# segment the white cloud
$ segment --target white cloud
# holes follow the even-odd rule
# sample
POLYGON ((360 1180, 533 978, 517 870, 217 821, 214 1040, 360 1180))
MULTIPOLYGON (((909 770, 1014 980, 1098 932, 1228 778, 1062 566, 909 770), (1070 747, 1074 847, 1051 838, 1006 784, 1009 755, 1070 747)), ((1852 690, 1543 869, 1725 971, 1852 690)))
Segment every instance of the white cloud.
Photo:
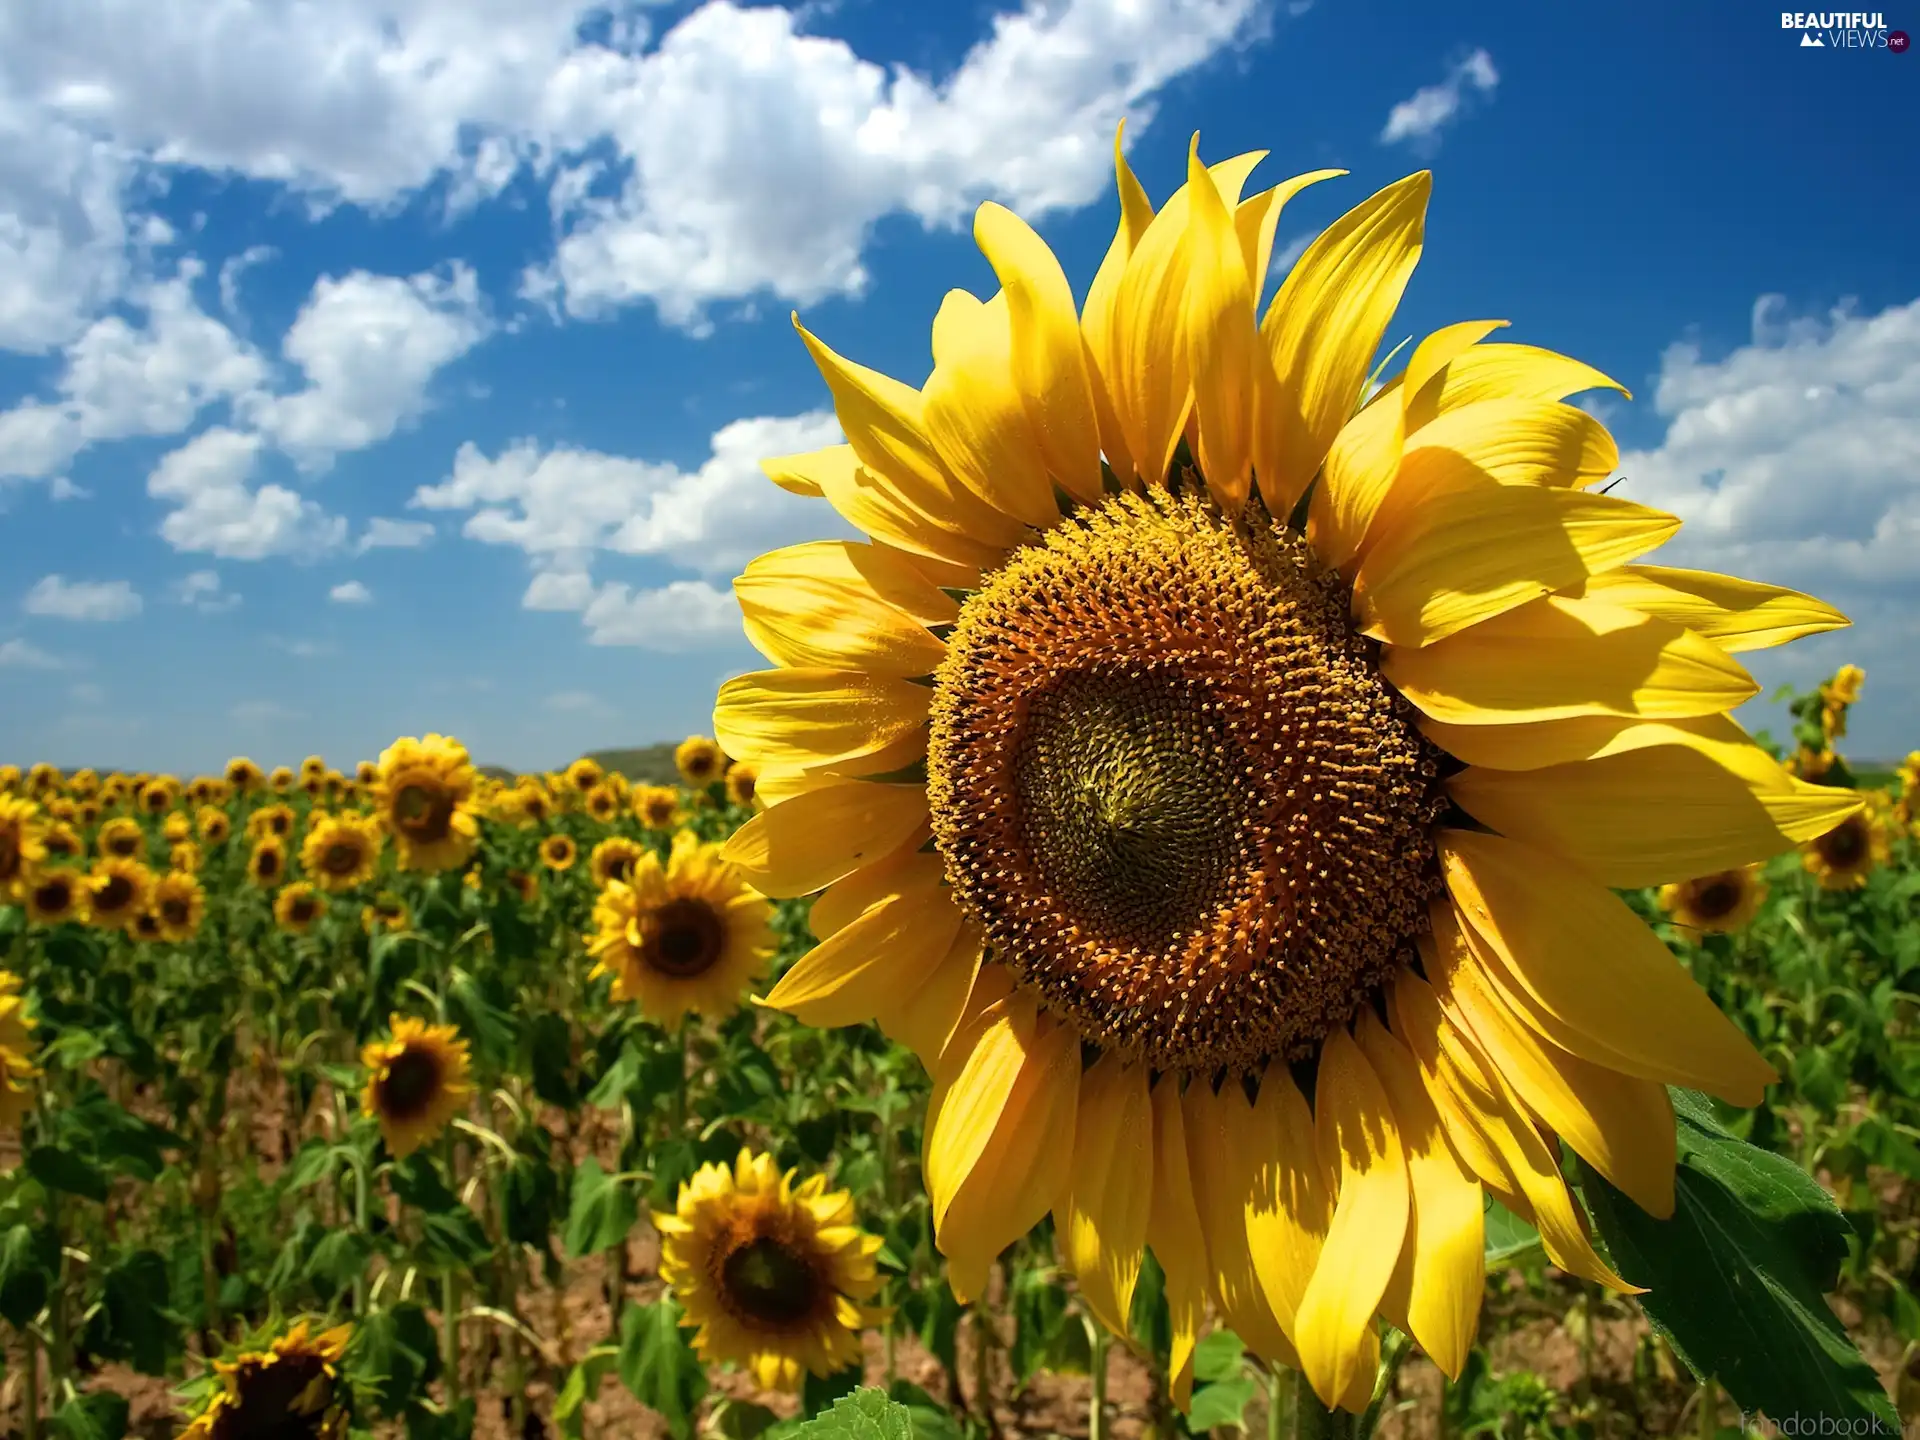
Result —
POLYGON ((434 536, 435 528, 431 522, 401 520, 374 516, 367 521, 365 530, 355 545, 356 553, 363 554, 374 549, 385 548, 412 549, 426 545, 434 536))
POLYGON ((1318 231, 1301 234, 1276 245, 1273 252, 1268 274, 1284 279, 1318 236, 1318 231))
POLYGON ((612 706, 598 696, 588 691, 575 690, 559 692, 549 696, 543 702, 544 708, 557 713, 608 716, 615 713, 612 706))
POLYGON ((537 571, 523 596, 522 607, 529 610, 573 612, 584 611, 594 598, 594 586, 590 575, 585 568, 557 568, 537 571))
POLYGON ((631 646, 665 652, 696 651, 740 634, 740 613, 731 589, 719 589, 703 581, 677 580, 657 589, 635 591, 623 583, 609 583, 599 590, 582 614, 592 645, 631 646))
POLYGON ((65 407, 30 400, 0 414, 0 478, 11 477, 39 478, 52 475, 66 466, 84 442, 78 418, 65 407))
POLYGON ((338 452, 361 449, 383 440, 425 408, 427 390, 436 373, 479 343, 488 328, 474 270, 457 262, 445 274, 423 273, 404 279, 355 271, 341 278, 321 277, 286 335, 282 352, 304 372, 306 388, 292 394, 260 400, 252 409, 253 419, 278 445, 310 468, 324 467, 338 452))
POLYGON ((23 639, 13 638, 0 642, 0 668, 13 668, 53 670, 66 668, 66 662, 23 639))
POLYGON ((218 572, 211 570, 200 570, 189 573, 173 586, 173 595, 176 602, 203 613, 219 613, 233 609, 241 603, 241 596, 237 593, 225 590, 218 572))
POLYGON ((290 489, 271 483, 252 489, 253 474, 262 446, 261 436, 214 426, 163 457, 146 481, 149 495, 180 502, 162 521, 160 533, 175 550, 234 560, 259 560, 270 556, 320 553, 344 543, 348 524, 290 489))
POLYGON ((84 622, 111 622, 127 620, 140 613, 143 607, 141 598, 128 581, 69 581, 59 574, 51 574, 38 581, 25 596, 22 608, 30 615, 84 622))
POLYGON ((229 708, 228 715, 235 724, 250 728, 264 728, 303 718, 302 713, 274 700, 255 699, 238 702, 229 708))
POLYGON ((240 282, 246 271, 274 258, 278 253, 273 247, 256 244, 225 260, 219 269, 218 282, 223 311, 231 318, 238 318, 241 310, 239 288, 240 282))
POLYGON ((83 500, 91 498, 92 492, 80 486, 64 475, 56 475, 49 483, 49 497, 56 502, 64 502, 74 500, 83 500))
POLYGON ((372 592, 359 580, 350 580, 333 586, 328 593, 329 600, 334 603, 353 605, 369 604, 372 599, 372 592))
POLYGON ((1473 96, 1492 94, 1500 78, 1487 50, 1477 49, 1450 68, 1444 82, 1418 90, 1413 96, 1395 105, 1378 139, 1384 144, 1411 142, 1417 147, 1430 148, 1438 145, 1438 131, 1457 116, 1473 96))

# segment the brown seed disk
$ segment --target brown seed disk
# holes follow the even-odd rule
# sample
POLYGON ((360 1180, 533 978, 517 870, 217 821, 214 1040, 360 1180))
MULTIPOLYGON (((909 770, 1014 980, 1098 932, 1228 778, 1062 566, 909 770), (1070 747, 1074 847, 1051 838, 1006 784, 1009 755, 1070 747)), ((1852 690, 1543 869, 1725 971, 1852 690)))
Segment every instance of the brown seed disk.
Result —
POLYGON ((1199 494, 1116 497, 1016 555, 964 604, 935 683, 928 767, 933 826, 951 885, 1024 987, 1092 1044, 1162 1068, 1201 1074, 1311 1055, 1411 954, 1440 881, 1430 831, 1445 807, 1438 752, 1413 726, 1411 711, 1378 674, 1375 645, 1352 632, 1345 584, 1320 567, 1303 541, 1257 514, 1234 522, 1199 494))

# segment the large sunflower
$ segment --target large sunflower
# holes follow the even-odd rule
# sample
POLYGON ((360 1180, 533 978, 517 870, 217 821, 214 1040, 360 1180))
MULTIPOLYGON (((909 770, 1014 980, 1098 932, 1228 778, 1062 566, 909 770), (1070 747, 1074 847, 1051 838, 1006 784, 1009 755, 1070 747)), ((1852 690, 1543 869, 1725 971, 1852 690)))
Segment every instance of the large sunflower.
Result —
POLYGON ((32 1080, 41 1073, 31 1058, 35 1020, 27 1011, 22 979, 9 971, 0 970, 0 1128, 14 1129, 33 1104, 32 1080))
POLYGON ((106 857, 96 863, 89 874, 87 901, 90 921, 94 926, 104 929, 130 929, 138 918, 148 910, 155 888, 155 877, 148 867, 138 860, 106 857))
POLYGON ((883 1242, 858 1228, 852 1198, 847 1191, 828 1192, 820 1175, 794 1185, 794 1172, 781 1173, 770 1156, 742 1149, 733 1167, 708 1163, 680 1187, 675 1211, 652 1217, 661 1237, 660 1274, 696 1330, 694 1346, 704 1362, 745 1364, 764 1389, 798 1390, 806 1373, 825 1378, 861 1361, 861 1330, 885 1320, 887 1311, 867 1304, 881 1287, 874 1257, 883 1242))
POLYGON ((0 793, 0 902, 17 899, 23 892, 34 871, 47 856, 44 842, 45 825, 40 815, 40 807, 33 801, 0 793))
POLYGON ((370 819, 346 814, 323 814, 313 817, 302 845, 300 859, 303 870, 323 889, 337 893, 348 891, 367 883, 374 877, 384 838, 376 822, 370 819))
POLYGON ((469 1048, 453 1025, 432 1025, 396 1014, 390 1018, 390 1036, 364 1046, 361 1060, 369 1073, 362 1100, 363 1113, 376 1118, 390 1154, 400 1160, 437 1136, 462 1109, 471 1093, 469 1048))
POLYGON ((629 880, 607 882, 596 901, 588 948, 596 963, 592 974, 610 974, 614 999, 634 1001, 647 1017, 663 1025, 675 1023, 690 1011, 717 1017, 733 1011, 776 947, 769 906, 720 855, 719 848, 683 831, 676 836, 666 865, 650 851, 635 861, 629 880))
POLYGON ((1731 933, 1743 929, 1757 913, 1769 890, 1757 863, 1665 885, 1659 890, 1658 901, 1679 927, 1707 933, 1731 933))
POLYGON ((1615 442, 1566 395, 1613 382, 1581 363, 1526 345, 1481 343, 1501 322, 1464 322, 1429 335, 1370 397, 1369 368, 1421 248, 1429 175, 1391 185, 1321 232, 1259 315, 1255 312, 1280 206, 1319 172, 1240 199, 1258 153, 1203 168, 1195 144, 1186 185, 1157 214, 1117 151, 1122 224, 1081 308, 1040 237, 1003 207, 982 205, 973 232, 1005 288, 986 302, 950 291, 932 327, 933 373, 919 390, 842 358, 802 328, 849 443, 766 464, 784 489, 823 497, 873 543, 809 543, 759 558, 736 584, 749 638, 777 666, 723 686, 714 729, 726 753, 760 764, 763 810, 725 852, 769 896, 811 894, 818 946, 786 973, 769 1002, 821 1025, 876 1019, 923 1054, 935 1080, 924 1150, 933 1221, 957 1293, 978 1295, 995 1254, 1049 1212, 1090 1305, 1120 1329, 1146 1245, 1166 1272, 1181 1387, 1205 1302, 1262 1357, 1300 1366, 1325 1404, 1365 1403, 1383 1314, 1456 1374, 1471 1342, 1482 1289, 1482 1187, 1537 1224, 1555 1264, 1618 1288, 1588 1240, 1555 1160, 1558 1134, 1651 1213, 1671 1210, 1675 1145, 1668 1082, 1755 1104, 1773 1072, 1609 886, 1643 886, 1747 864, 1834 825, 1855 801, 1795 783, 1726 716, 1758 688, 1732 654, 1846 623, 1818 600, 1718 575, 1631 564, 1678 530, 1676 518, 1592 488, 1616 467, 1615 442))
POLYGON ((231 1360, 215 1360, 214 1369, 218 1382, 205 1407, 183 1433, 180 1440, 241 1440, 269 1436, 279 1440, 339 1440, 347 1432, 348 1418, 339 1369, 352 1333, 346 1324, 317 1334, 310 1333, 309 1321, 301 1320, 263 1350, 243 1352, 231 1360))
POLYGON ((173 870, 161 876, 155 884, 149 906, 159 925, 161 939, 176 944, 191 940, 197 932, 206 912, 207 900, 203 885, 194 874, 173 870))
POLYGON ((457 868, 467 861, 478 839, 478 821, 473 807, 474 771, 465 748, 456 741, 430 733, 422 740, 408 737, 397 740, 381 755, 375 786, 376 810, 395 835, 402 869, 436 872, 457 868))

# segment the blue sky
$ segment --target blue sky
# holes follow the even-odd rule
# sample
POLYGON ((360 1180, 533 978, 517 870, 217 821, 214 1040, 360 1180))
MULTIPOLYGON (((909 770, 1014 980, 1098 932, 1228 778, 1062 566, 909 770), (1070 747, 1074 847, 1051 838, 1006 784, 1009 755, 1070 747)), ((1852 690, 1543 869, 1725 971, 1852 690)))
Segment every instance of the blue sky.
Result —
POLYGON ((1389 341, 1463 318, 1505 317, 1515 338, 1574 353, 1621 379, 1636 398, 1599 405, 1623 446, 1624 494, 1679 512, 1688 526, 1661 558, 1805 587, 1847 608, 1855 629, 1753 658, 1762 680, 1806 682, 1851 659, 1870 673, 1851 748, 1870 757, 1920 748, 1920 611, 1920 195, 1907 179, 1920 122, 1920 59, 1871 44, 1803 47, 1776 10, 1736 7, 1338 4, 1336 0, 1052 0, 1051 4, 569 5, 556 0, 233 0, 15 0, 0 10, 0 759, 200 771, 239 753, 289 764, 314 750, 343 765, 427 728, 459 734, 484 761, 549 768, 588 748, 672 739, 707 727, 717 682, 752 665, 727 582, 760 549, 840 531, 824 504, 786 497, 758 476, 758 458, 839 439, 789 310, 845 354, 917 382, 927 370, 927 324, 948 287, 993 288, 967 232, 973 206, 993 197, 1033 219, 1082 291, 1113 230, 1111 130, 1126 115, 1130 160, 1156 199, 1179 183, 1192 130, 1209 158, 1270 148, 1256 184, 1327 165, 1353 172, 1294 201, 1280 224, 1281 258, 1379 186, 1422 166, 1436 173, 1425 253, 1389 341))

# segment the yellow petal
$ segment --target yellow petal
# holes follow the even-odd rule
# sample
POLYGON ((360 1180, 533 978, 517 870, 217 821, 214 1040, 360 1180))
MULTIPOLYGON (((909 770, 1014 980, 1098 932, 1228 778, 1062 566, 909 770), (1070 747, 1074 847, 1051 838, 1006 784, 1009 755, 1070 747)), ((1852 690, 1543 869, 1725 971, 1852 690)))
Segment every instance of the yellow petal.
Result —
POLYGON ((1386 993, 1393 1036, 1400 1041, 1415 1060, 1423 1088, 1441 1123, 1443 1134, 1465 1169, 1514 1213, 1527 1216, 1532 1212, 1507 1164, 1484 1131, 1466 1112, 1467 1102, 1460 1087, 1446 1072, 1449 1064, 1441 1053, 1441 1032, 1447 1023, 1429 984, 1408 969, 1399 973, 1386 993))
POLYGON ((1098 420, 1079 322, 1069 281, 1052 251, 1025 221, 1001 205, 986 201, 975 214, 975 241, 994 269, 1006 296, 1011 328, 1011 379, 1024 401, 1048 470, 1066 491, 1084 503, 1095 503, 1103 493, 1098 420))
POLYGON ((1132 1298, 1144 1249, 1152 1197, 1152 1115, 1145 1068, 1108 1053, 1083 1075, 1076 1117, 1072 1179, 1055 1223, 1069 1264, 1078 1279, 1081 1296, 1103 1326, 1119 1336, 1127 1334, 1132 1298))
POLYGON ((1492 769, 1527 771, 1619 754, 1657 745, 1682 744, 1744 745, 1753 743, 1743 730, 1723 713, 1678 720, 1644 720, 1633 717, 1594 715, 1501 725, 1458 724, 1422 717, 1419 727, 1434 743, 1470 765, 1492 769))
POLYGON ((828 784, 757 813, 726 841, 721 857, 737 867, 753 888, 772 898, 789 898, 813 893, 889 853, 927 820, 928 808, 924 787, 849 781, 828 784))
POLYGON ((1410 1202, 1405 1156, 1386 1092, 1358 1046, 1344 1029, 1336 1029, 1322 1045, 1315 1091, 1316 1137, 1323 1164, 1338 1174, 1337 1199, 1327 1238, 1295 1321, 1294 1334, 1305 1374, 1324 1403, 1333 1404, 1354 1385, 1379 1302, 1394 1269, 1407 1228, 1410 1202))
POLYGON ((852 446, 844 444, 764 462, 762 469, 790 490, 803 476, 845 520, 863 533, 911 555, 962 567, 976 579, 980 570, 996 564, 1003 549, 968 536, 949 519, 937 519, 908 498, 902 490, 878 478, 861 466, 852 446))
POLYGON ((1723 871, 1761 861, 1832 829, 1855 805, 1846 793, 1808 794, 1767 754, 1750 741, 1729 742, 1695 734, 1685 743, 1640 748, 1603 758, 1526 771, 1469 768, 1448 780, 1449 793, 1470 815, 1512 839, 1551 850, 1611 887, 1639 887, 1723 871))
POLYGON ((1201 163, 1196 133, 1189 153, 1187 264, 1185 331, 1194 393, 1198 461, 1209 488, 1224 508, 1237 512, 1250 493, 1256 365, 1270 367, 1270 359, 1260 350, 1254 310, 1257 298, 1231 210, 1201 163))
POLYGON ((1251 1253, 1246 1212, 1260 1173, 1271 1158, 1254 1153, 1245 1143, 1252 1123, 1252 1108, 1238 1079, 1229 1076, 1218 1093, 1202 1078, 1188 1085, 1183 1102, 1194 1197, 1208 1254, 1211 1285, 1223 1319, 1258 1357, 1297 1366, 1297 1357, 1266 1299, 1251 1253))
POLYGON ((1617 896, 1549 854, 1490 835, 1448 829, 1439 835, 1439 849, 1449 889, 1464 918, 1541 1008, 1574 1033, 1598 1041, 1599 1054, 1568 1044, 1566 1048, 1604 1065, 1614 1056, 1626 1057, 1633 1067, 1613 1065, 1652 1080, 1701 1089, 1737 1105, 1757 1105, 1776 1076, 1737 1027, 1723 1015, 1662 943, 1617 896))
MULTIPOLYGON (((1393 648, 1383 657, 1382 674, 1431 718, 1463 725, 1508 725, 1581 716, 1611 715, 1648 719, 1686 719, 1728 711, 1758 693, 1758 685, 1743 667, 1710 641, 1666 621, 1594 601, 1545 596, 1422 649, 1393 648)), ((1571 492, 1519 491, 1515 493, 1585 499, 1571 492)))
POLYGON ((1234 212, 1235 226, 1248 273, 1255 281, 1254 297, 1256 302, 1270 268, 1272 247, 1279 219, 1286 203, 1298 193, 1313 184, 1350 173, 1339 169, 1324 169, 1295 176, 1241 202, 1234 212))
POLYGON ((1409 1226, 1394 1275, 1380 1303, 1383 1315, 1404 1318, 1403 1327, 1450 1378, 1458 1379, 1474 1340, 1485 1283, 1483 1190, 1451 1149, 1412 1055, 1377 1019, 1371 1009, 1364 1009, 1355 1028, 1355 1038, 1387 1093, 1406 1154, 1411 1193, 1409 1226))
POLYGON ((920 987, 945 956, 960 926, 961 911, 943 896, 928 900, 913 895, 894 895, 872 907, 805 954, 789 968, 762 1003, 785 1012, 808 1025, 825 1029, 873 1020, 882 1008, 893 1009, 920 987))
POLYGON ((944 868, 939 856, 923 847, 931 832, 925 826, 914 829, 900 845, 828 887, 814 902, 808 913, 809 930, 822 942, 871 909, 895 895, 920 895, 930 899, 941 896, 945 889, 944 868))
POLYGON ((1629 607, 1684 626, 1715 640, 1725 651, 1736 652, 1773 647, 1804 636, 1846 627, 1851 621, 1831 605, 1799 592, 1708 572, 1653 566, 1626 566, 1589 579, 1578 593, 1607 603, 1629 607))
POLYGON ((1365 633, 1397 646, 1426 646, 1649 551, 1676 532, 1681 522, 1671 515, 1610 496, 1566 489, 1500 484, 1483 475, 1442 482, 1426 491, 1420 503, 1373 533, 1355 578, 1354 606, 1365 633))
POLYGON ((1246 1230, 1257 1278, 1270 1309, 1289 1338, 1298 1340, 1296 1317, 1313 1275, 1332 1219, 1333 1203, 1328 1174, 1319 1154, 1313 1115, 1284 1063, 1270 1063, 1264 1073, 1244 1146, 1258 1161, 1245 1209, 1246 1230))
POLYGON ((908 681, 843 670, 806 667, 755 672, 726 681, 719 690, 714 717, 717 739, 728 756, 774 765, 793 764, 810 767, 869 755, 924 730, 931 690, 908 681))
POLYGON ((1475 345, 1449 362, 1439 385, 1426 387, 1408 405, 1408 431, 1425 424, 1442 411, 1487 399, 1561 400, 1587 389, 1608 388, 1630 396, 1623 386, 1592 367, 1551 351, 1523 344, 1495 343, 1475 345))
MULTIPOLYGON (((800 454, 765 459, 760 462, 762 470, 774 484, 790 493, 811 498, 818 498, 824 496, 824 488, 812 472, 820 455, 827 452, 809 452, 800 454)), ((851 462, 852 446, 827 447, 828 451, 844 451, 851 462)))
POLYGON ((1550 401, 1502 399, 1482 401, 1443 412, 1407 438, 1398 474, 1380 504, 1373 523, 1384 535, 1405 515, 1419 510, 1429 494, 1491 478, 1498 483, 1583 488, 1598 484, 1615 470, 1619 449, 1604 425, 1577 407, 1550 401))
POLYGON ((1674 1207, 1675 1123, 1666 1087, 1585 1061, 1541 1038, 1500 999, 1475 965, 1451 903, 1433 906, 1434 932, 1420 941, 1429 977, 1446 1018, 1472 1036, 1531 1113, 1647 1212, 1661 1219, 1671 1215, 1674 1207))
POLYGON ((924 388, 924 426, 945 465, 965 487, 991 507, 1037 529, 1056 524, 1059 513, 1037 435, 1012 374, 1012 336, 1007 304, 999 294, 985 304, 964 290, 949 290, 935 323, 935 367, 924 388))
POLYGON ((1122 277, 1135 247, 1155 216, 1151 202, 1125 160, 1122 147, 1124 120, 1115 128, 1114 157, 1121 216, 1114 237, 1090 285, 1082 314, 1083 352, 1093 390, 1103 452, 1121 482, 1130 481, 1135 470, 1113 400, 1113 381, 1110 369, 1114 340, 1114 309, 1122 277))
POLYGON ((1162 1075, 1150 1091, 1153 1126, 1152 1194, 1146 1239, 1164 1273, 1171 1334, 1169 1385, 1175 1404, 1184 1410, 1190 1402, 1194 1351, 1206 1293, 1209 1263, 1193 1188, 1179 1079, 1171 1073, 1162 1075))
POLYGON ((1254 460, 1262 496, 1271 512, 1285 517, 1321 465, 1338 433, 1352 415, 1382 338, 1420 255, 1431 176, 1423 171, 1380 191, 1325 229, 1291 270, 1267 312, 1261 328, 1279 383, 1271 397, 1273 409, 1259 418, 1261 441, 1254 460))
POLYGON ((885 1034, 914 1051, 931 1073, 961 1021, 969 998, 974 989, 983 959, 983 937, 979 923, 964 915, 948 951, 916 991, 875 1008, 875 1020, 885 1034))
POLYGON ((824 542, 776 550, 754 559, 733 583, 748 640, 774 664, 858 670, 904 678, 931 674, 945 656, 946 646, 924 624, 884 599, 856 565, 884 572, 902 588, 931 592, 932 597, 945 599, 936 588, 921 580, 903 564, 888 565, 871 546, 824 542))

